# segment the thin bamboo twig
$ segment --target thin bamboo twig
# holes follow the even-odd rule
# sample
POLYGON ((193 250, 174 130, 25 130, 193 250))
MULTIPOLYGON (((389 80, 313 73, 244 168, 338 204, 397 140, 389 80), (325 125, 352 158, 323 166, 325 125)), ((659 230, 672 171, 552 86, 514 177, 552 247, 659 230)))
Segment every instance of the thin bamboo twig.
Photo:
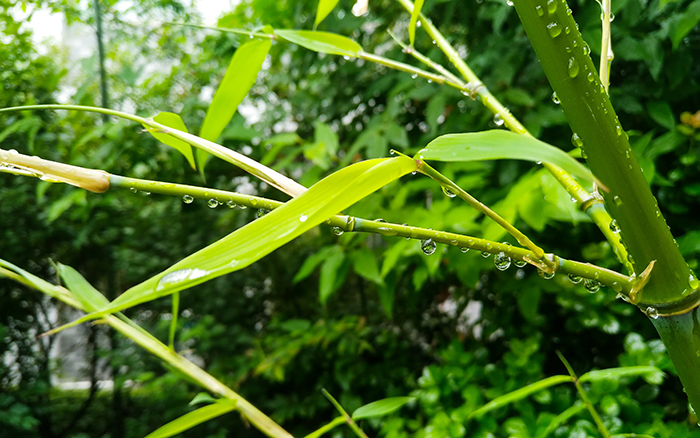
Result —
POLYGON ((600 416, 595 409, 595 408, 588 398, 586 393, 578 379, 578 377, 569 363, 563 355, 558 350, 556 352, 560 359, 562 361, 573 380, 573 382, 581 398, 592 417, 598 429, 604 438, 610 438, 610 434, 603 422, 600 416))
POLYGON ((369 438, 355 422, 352 418, 329 392, 325 388, 321 390, 323 394, 328 399, 343 417, 345 421, 357 436, 361 438, 369 438))

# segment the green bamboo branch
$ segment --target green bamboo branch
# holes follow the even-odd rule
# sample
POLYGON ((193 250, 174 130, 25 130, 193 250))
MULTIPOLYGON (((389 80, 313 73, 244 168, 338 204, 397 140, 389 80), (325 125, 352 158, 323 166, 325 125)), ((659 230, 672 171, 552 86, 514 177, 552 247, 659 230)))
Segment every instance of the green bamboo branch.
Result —
POLYGON ((355 422, 352 418, 329 392, 325 388, 321 390, 323 394, 339 412, 353 432, 360 438, 368 438, 366 434, 362 430, 355 422))
MULTIPOLYGON (((184 375, 212 393, 237 402, 237 408, 246 419, 266 435, 275 438, 294 438, 290 434, 245 399, 202 369, 170 349, 156 338, 129 320, 123 320, 114 315, 105 315, 102 320, 111 327, 133 341, 146 350, 160 359, 170 367, 184 375)), ((29 279, 17 280, 18 273, 7 275, 8 269, 0 268, 0 273, 31 288, 47 294, 79 310, 86 311, 84 305, 74 297, 70 291, 60 286, 51 285, 47 284, 52 290, 44 290, 29 279)))
MULTIPOLYGON (((420 13, 419 19, 423 28, 452 63, 468 82, 464 87, 472 91, 472 98, 476 97, 496 116, 500 117, 506 126, 513 132, 526 135, 531 135, 526 129, 500 102, 488 89, 461 58, 457 52, 432 22, 420 13)), ((570 175, 559 167, 546 163, 542 165, 548 170, 576 202, 580 210, 589 216, 601 231, 620 261, 627 268, 630 273, 634 272, 627 261, 628 254, 626 249, 619 239, 610 229, 611 217, 602 205, 591 209, 601 198, 588 192, 570 175)), ((397 0, 409 13, 413 13, 413 3, 409 0, 397 0)))
MULTIPOLYGON (((351 216, 337 215, 326 220, 327 224, 343 232, 363 232, 402 237, 424 241, 430 239, 434 242, 458 247, 464 250, 473 249, 484 253, 504 255, 515 261, 524 261, 548 273, 560 272, 576 278, 584 278, 598 282, 613 289, 628 301, 635 302, 635 296, 629 294, 647 277, 632 278, 610 270, 593 265, 564 259, 553 254, 545 254, 541 256, 531 250, 512 246, 506 243, 501 243, 455 233, 431 230, 423 228, 368 220, 351 216)), ((154 193, 179 197, 186 202, 192 202, 197 199, 206 201, 211 208, 224 204, 231 208, 236 207, 243 208, 248 207, 266 210, 272 210, 281 206, 282 202, 245 194, 203 187, 131 178, 74 166, 70 166, 75 172, 72 177, 80 179, 80 170, 98 172, 106 178, 107 184, 103 191, 111 189, 123 189, 132 192, 154 193)), ((41 160, 43 166, 49 166, 53 162, 35 157, 30 157, 36 160, 41 160)), ((12 157, 22 159, 23 154, 13 154, 12 157)), ((31 176, 42 177, 35 172, 31 176)), ((54 163, 65 166, 61 163, 54 163)))
POLYGON ((388 33, 396 43, 400 45, 402 48, 403 53, 409 54, 419 61, 428 66, 442 75, 455 84, 457 84, 461 90, 468 90, 466 83, 453 74, 443 66, 424 55, 413 47, 404 43, 395 35, 389 30, 387 30, 388 33))
POLYGON ((558 351, 556 351, 557 354, 569 373, 580 396, 599 430, 604 438, 610 438, 610 434, 599 415, 590 401, 576 374, 571 366, 564 356, 558 351))

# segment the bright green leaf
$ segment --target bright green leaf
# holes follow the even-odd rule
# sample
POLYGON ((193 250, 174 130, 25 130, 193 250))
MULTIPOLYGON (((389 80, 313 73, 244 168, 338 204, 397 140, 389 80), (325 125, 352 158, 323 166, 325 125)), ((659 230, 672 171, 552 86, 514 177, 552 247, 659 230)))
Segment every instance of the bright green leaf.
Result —
POLYGON ((317 31, 293 30, 275 30, 275 34, 286 40, 316 52, 346 56, 357 57, 357 53, 363 50, 359 44, 346 37, 332 33, 317 31))
POLYGON ((474 411, 470 415, 470 417, 479 417, 490 411, 500 408, 520 400, 534 393, 546 388, 563 383, 572 383, 574 379, 570 376, 559 375, 547 378, 527 386, 501 396, 494 399, 482 407, 474 411))
POLYGON ((125 292, 112 302, 110 308, 97 313, 92 313, 60 328, 63 329, 107 314, 115 312, 183 290, 225 274, 239 270, 253 263, 288 242, 392 181, 416 169, 415 162, 409 158, 401 156, 387 159, 368 160, 354 164, 328 176, 304 193, 259 219, 254 221, 203 249, 187 257, 166 270, 125 292))
MULTIPOLYGON (((159 132, 146 126, 147 130, 159 141, 177 150, 183 154, 193 169, 196 169, 192 148, 189 144, 170 135, 159 132)), ((150 119, 161 124, 184 132, 188 132, 187 128, 179 115, 168 112, 161 112, 150 119)))
POLYGON ((568 408, 560 414, 556 416, 546 428, 543 433, 537 435, 537 438, 545 438, 551 433, 555 431, 558 427, 566 422, 570 418, 577 414, 586 409, 586 405, 581 402, 576 402, 574 405, 568 408))
POLYGON ((319 0, 314 25, 314 31, 317 27, 330 12, 334 9, 337 4, 339 0, 319 0))
POLYGON ((616 381, 625 377, 643 377, 648 382, 652 384, 661 384, 665 376, 664 372, 658 368, 650 366, 632 366, 591 371, 582 375, 579 379, 580 382, 594 382, 604 380, 612 380, 616 381))
POLYGON ((402 406, 411 401, 416 399, 413 397, 393 397, 376 401, 363 406, 354 411, 352 415, 352 420, 358 420, 368 418, 385 416, 394 412, 401 408, 402 406))
POLYGON ((190 429, 195 426, 212 419, 227 413, 235 409, 236 405, 235 400, 228 403, 217 403, 203 407, 188 413, 165 425, 145 437, 146 438, 167 438, 178 434, 190 429))
POLYGON ((413 10, 411 16, 408 32, 409 32, 409 41, 411 46, 415 45, 414 44, 415 38, 415 31, 418 19, 420 15, 424 2, 424 0, 416 0, 414 4, 413 10))
POLYGON ((546 162, 560 167, 573 175, 578 176, 589 182, 597 182, 591 171, 560 149, 547 144, 530 136, 517 134, 502 130, 492 130, 480 132, 443 135, 429 143, 426 148, 419 151, 418 155, 426 160, 451 161, 476 161, 500 159, 516 159, 537 162, 546 162))
MULTIPOLYGON (((239 105, 253 86, 271 46, 271 42, 268 38, 248 42, 239 47, 235 52, 224 76, 217 89, 202 125, 200 136, 205 139, 215 142, 234 115, 239 105)), ((200 172, 202 172, 209 155, 205 150, 197 149, 197 156, 200 172)))

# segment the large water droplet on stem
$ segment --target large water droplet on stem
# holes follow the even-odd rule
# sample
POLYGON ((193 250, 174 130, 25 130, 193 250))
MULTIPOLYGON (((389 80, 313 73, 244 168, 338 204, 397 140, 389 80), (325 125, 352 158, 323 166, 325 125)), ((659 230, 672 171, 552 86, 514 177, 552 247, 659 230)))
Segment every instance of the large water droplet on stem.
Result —
POLYGON ((511 258, 504 253, 500 252, 494 256, 494 264, 497 269, 501 271, 505 271, 506 270, 510 267, 511 263, 511 258))
POLYGON ((430 255, 434 254, 437 248, 437 247, 436 243, 430 238, 425 240, 421 240, 421 248, 422 252, 426 255, 430 255))
POLYGON ((445 195, 450 198, 453 198, 457 195, 447 187, 446 186, 442 186, 442 190, 445 195))
POLYGON ((582 281, 582 277, 572 274, 568 274, 568 277, 570 281, 574 284, 578 284, 582 281))
POLYGON ((186 194, 187 195, 184 195, 182 199, 185 204, 190 204, 194 201, 194 197, 190 195, 186 194))
POLYGON ((589 291, 587 292, 593 293, 597 292, 600 288, 601 287, 601 283, 596 280, 592 279, 585 279, 584 282, 584 287, 589 291))

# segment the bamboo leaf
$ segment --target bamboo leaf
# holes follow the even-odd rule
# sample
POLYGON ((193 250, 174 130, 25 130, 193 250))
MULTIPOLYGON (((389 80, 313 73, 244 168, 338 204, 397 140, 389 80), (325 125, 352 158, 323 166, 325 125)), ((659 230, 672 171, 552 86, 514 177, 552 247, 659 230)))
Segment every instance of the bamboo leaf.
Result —
MULTIPOLYGON (((170 135, 158 132, 157 130, 151 129, 146 125, 144 125, 148 131, 159 141, 177 150, 183 154, 193 169, 196 169, 192 148, 189 144, 170 135)), ((152 121, 183 132, 188 132, 187 128, 180 116, 174 113, 166 112, 161 112, 150 119, 153 120, 152 121)))
MULTIPOLYGON (((240 46, 235 52, 224 76, 216 91, 211 104, 208 109, 201 129, 200 136, 205 139, 215 142, 234 115, 239 105, 253 86, 271 46, 271 42, 268 38, 248 42, 240 46)), ((197 149, 197 160, 201 173, 209 156, 205 150, 197 149)))
POLYGON ((409 34, 409 41, 411 46, 415 45, 414 44, 415 36, 415 31, 417 23, 419 17, 423 6, 424 0, 416 0, 414 4, 413 10, 412 12, 408 30, 409 34))
POLYGON ((363 406, 354 411, 352 415, 352 420, 358 420, 368 418, 385 416, 394 412, 401 408, 405 404, 416 399, 413 397, 393 397, 376 401, 363 406))
POLYGON ((85 312, 93 312, 108 307, 110 303, 108 299, 100 292, 96 289, 79 273, 72 267, 58 263, 57 266, 58 272, 65 283, 67 288, 83 305, 85 312))
POLYGON ((688 6, 678 22, 671 38, 673 46, 673 50, 676 50, 683 38, 696 26, 700 20, 700 0, 696 0, 688 6))
POLYGON ((661 384, 665 376, 664 372, 657 367, 649 366, 633 366, 631 367, 622 367, 591 371, 582 375, 579 379, 580 382, 592 382, 604 380, 618 380, 625 377, 642 377, 651 384, 661 384))
POLYGON ((429 143, 425 149, 419 151, 418 155, 425 160, 450 161, 476 161, 500 159, 516 159, 537 162, 546 162, 557 166, 574 175, 578 176, 587 181, 601 184, 593 175, 590 170, 560 149, 529 136, 517 134, 502 130, 492 130, 480 132, 443 135, 429 143))
POLYGON ((482 407, 472 412, 468 418, 479 417, 488 412, 503 407, 520 400, 534 393, 552 386, 564 383, 573 383, 573 378, 570 376, 559 375, 546 378, 527 386, 501 396, 494 399, 482 407))
POLYGON ((188 430, 197 425, 232 411, 236 408, 236 402, 232 400, 226 403, 217 403, 203 407, 188 413, 165 425, 145 437, 147 438, 167 438, 188 430))
POLYGON ((403 156, 393 158, 369 160, 357 163, 328 176, 298 197, 203 249, 187 257, 161 273, 126 291, 111 303, 109 308, 85 316, 48 333, 55 333, 63 329, 161 297, 180 291, 228 273, 239 270, 253 263, 288 242, 392 181, 417 169, 414 160, 403 156))
POLYGON ((207 393, 203 392, 199 393, 192 399, 188 405, 191 406, 202 403, 214 403, 217 401, 211 395, 207 393))
POLYGON ((78 309, 82 309, 82 303, 72 294, 66 289, 62 287, 54 285, 20 268, 13 264, 2 259, 0 259, 0 267, 7 269, 19 275, 27 281, 29 285, 49 296, 60 300, 78 309))
POLYGON ((337 4, 339 0, 319 0, 314 26, 314 31, 317 27, 330 12, 334 9, 337 4))
POLYGON ((333 33, 317 31, 293 30, 275 30, 275 34, 286 40, 316 52, 346 56, 357 57, 358 52, 363 50, 359 44, 346 37, 333 33))

